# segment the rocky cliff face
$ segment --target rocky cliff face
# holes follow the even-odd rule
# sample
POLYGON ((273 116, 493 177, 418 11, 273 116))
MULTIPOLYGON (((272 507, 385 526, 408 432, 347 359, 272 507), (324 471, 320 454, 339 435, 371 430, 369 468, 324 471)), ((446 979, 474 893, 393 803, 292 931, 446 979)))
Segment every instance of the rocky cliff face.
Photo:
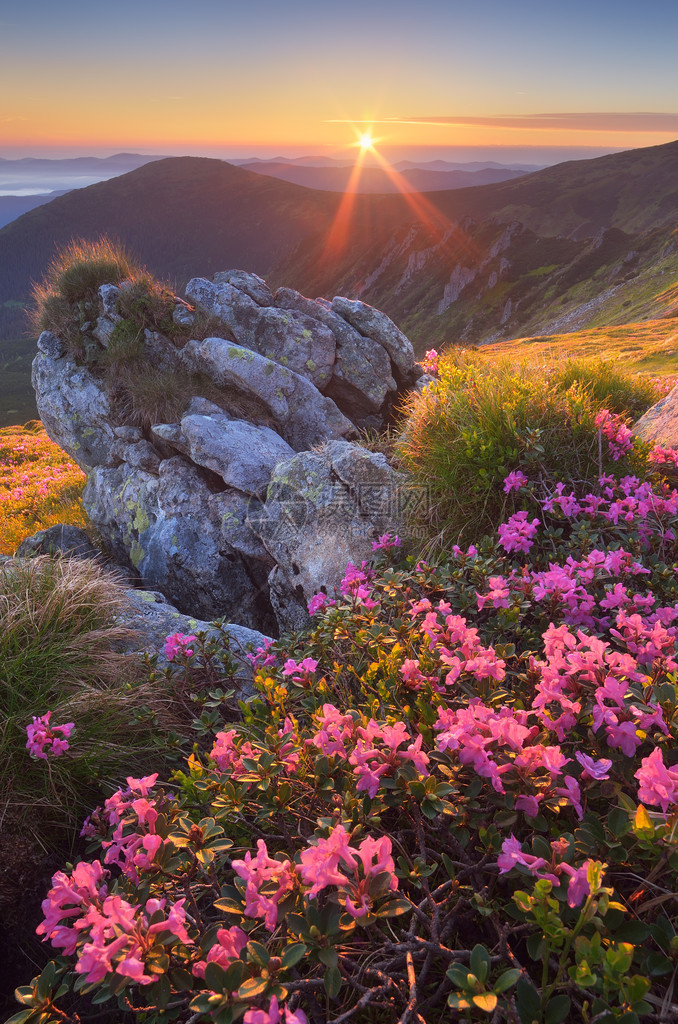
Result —
POLYGON ((202 383, 209 394, 190 394, 178 420, 137 426, 117 399, 114 383, 96 369, 120 321, 117 287, 101 286, 97 324, 87 324, 86 358, 75 358, 56 334, 42 333, 32 374, 40 416, 50 436, 89 474, 83 498, 88 515, 116 560, 134 572, 143 586, 162 592, 179 610, 205 620, 223 617, 266 632, 302 626, 307 621, 306 602, 316 590, 337 585, 348 562, 368 557, 374 537, 394 527, 401 479, 382 458, 352 443, 362 426, 382 427, 394 404, 422 376, 409 341, 381 311, 343 297, 313 301, 286 287, 273 294, 261 277, 238 270, 189 281, 186 303, 178 302, 173 317, 189 330, 196 317, 208 315, 224 330, 179 346, 164 334, 145 330, 139 373, 156 366, 202 383))

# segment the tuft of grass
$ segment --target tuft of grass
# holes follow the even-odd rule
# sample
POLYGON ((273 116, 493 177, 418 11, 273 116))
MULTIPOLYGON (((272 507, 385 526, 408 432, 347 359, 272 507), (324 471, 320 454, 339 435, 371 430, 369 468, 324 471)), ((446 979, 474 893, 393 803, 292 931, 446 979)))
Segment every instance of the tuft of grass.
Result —
POLYGON ((11 555, 23 539, 38 531, 60 523, 83 527, 87 526, 87 517, 80 500, 86 477, 80 469, 47 435, 39 421, 31 421, 23 427, 0 428, 0 554, 11 555))
POLYGON ((629 461, 611 463, 606 447, 600 454, 595 416, 602 406, 620 412, 645 409, 656 399, 656 393, 645 384, 612 372, 604 364, 587 366, 572 361, 559 367, 485 357, 481 352, 467 353, 449 352, 440 362, 440 380, 409 400, 407 419, 397 446, 402 464, 430 496, 416 529, 427 535, 434 551, 449 548, 453 543, 494 530, 505 515, 515 511, 515 496, 503 494, 503 479, 518 467, 545 490, 559 482, 595 481, 601 471, 631 471, 637 468, 629 461))
POLYGON ((121 653, 121 646, 134 634, 118 620, 126 605, 123 588, 114 576, 91 561, 44 556, 2 563, 0 572, 0 817, 41 833, 48 827, 55 835, 68 833, 84 812, 101 798, 102 788, 109 790, 128 775, 151 770, 160 755, 146 716, 148 706, 162 711, 162 700, 144 680, 142 660, 121 653), (52 724, 75 723, 69 751, 46 762, 32 759, 25 748, 27 724, 52 709, 52 724))
POLYGON ((630 416, 635 419, 639 417, 657 401, 657 392, 654 384, 650 379, 631 373, 615 361, 604 359, 571 358, 563 362, 554 363, 551 373, 551 379, 557 389, 566 392, 576 385, 581 386, 596 404, 618 414, 630 416))
POLYGON ((112 387, 117 408, 126 421, 147 431, 152 424, 176 422, 180 419, 191 398, 199 395, 216 403, 223 399, 222 394, 208 378, 200 374, 194 374, 182 369, 174 370, 157 367, 138 359, 133 365, 122 365, 117 372, 112 387))
POLYGON ((50 330, 64 340, 74 355, 81 355, 83 350, 83 329, 98 316, 97 293, 100 286, 107 283, 118 285, 124 281, 133 281, 145 274, 121 245, 103 237, 96 241, 74 240, 58 251, 50 263, 43 280, 34 286, 32 296, 34 305, 30 315, 33 328, 38 332, 50 330))

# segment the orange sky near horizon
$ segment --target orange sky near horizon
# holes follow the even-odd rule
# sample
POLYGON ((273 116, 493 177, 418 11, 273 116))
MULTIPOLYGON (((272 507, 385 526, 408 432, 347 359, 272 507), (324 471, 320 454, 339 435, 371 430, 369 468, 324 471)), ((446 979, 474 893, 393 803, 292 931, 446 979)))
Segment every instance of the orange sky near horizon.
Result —
POLYGON ((673 40, 678 29, 678 6, 671 0, 646 0, 642 10, 630 0, 570 0, 567 10, 538 0, 477 0, 471 10, 463 0, 422 0, 416 9, 406 0, 287 0, 285 5, 269 0, 194 0, 190 8, 176 0, 119 0, 114 8, 80 0, 27 0, 0 15, 0 152, 63 149, 163 152, 245 151, 263 146, 341 152, 371 123, 382 145, 399 149, 424 147, 547 146, 630 148, 660 144, 678 138, 678 93, 673 40), (552 116, 576 112, 561 125, 552 116), (532 119, 547 112, 552 119, 532 119))

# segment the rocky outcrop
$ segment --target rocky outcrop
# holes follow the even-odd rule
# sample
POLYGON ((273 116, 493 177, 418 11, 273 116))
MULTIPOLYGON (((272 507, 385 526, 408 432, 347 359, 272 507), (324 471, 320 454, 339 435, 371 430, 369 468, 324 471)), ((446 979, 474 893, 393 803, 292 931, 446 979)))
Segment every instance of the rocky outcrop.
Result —
POLYGON ((388 465, 383 455, 373 453, 346 442, 333 441, 318 451, 301 453, 276 468, 270 483, 266 503, 250 515, 250 522, 276 565, 269 578, 271 600, 279 623, 282 629, 300 629, 309 623, 307 603, 314 594, 323 589, 330 593, 342 580, 348 562, 358 563, 370 557, 375 536, 393 529, 397 522, 405 480, 388 465))
POLYGON ((32 366, 32 382, 36 395, 40 418, 49 436, 87 473, 96 466, 114 464, 113 447, 115 440, 114 428, 118 423, 108 394, 88 367, 77 363, 68 355, 61 340, 49 332, 43 332, 38 340, 38 352, 32 366))
POLYGON ((321 587, 331 588, 341 580, 347 563, 368 557, 374 537, 394 527, 392 494, 399 481, 384 459, 352 443, 361 425, 383 426, 402 392, 415 386, 421 373, 408 340, 386 315, 361 302, 342 297, 311 300, 286 287, 273 294, 261 277, 236 269, 188 283, 187 302, 177 300, 171 320, 182 329, 182 344, 146 328, 136 369, 178 373, 191 389, 182 416, 138 426, 145 416, 129 421, 127 407, 119 402, 114 378, 99 369, 111 361, 111 339, 122 318, 117 304, 126 286, 103 285, 84 345, 87 360, 77 361, 54 334, 42 334, 32 372, 39 411, 48 433, 89 474, 82 502, 112 557, 148 589, 165 594, 179 613, 207 622, 220 616, 266 633, 307 623, 306 601, 321 587), (209 320, 212 336, 184 340, 201 318, 209 320))
POLYGON ((182 353, 185 365, 190 369, 205 372, 218 386, 232 387, 265 408, 282 436, 295 450, 303 450, 331 438, 356 435, 356 428, 331 399, 322 395, 309 379, 256 352, 220 338, 210 337, 201 342, 189 341, 182 353))
POLYGON ((212 282, 199 277, 190 281, 186 290, 188 299, 210 315, 221 320, 238 345, 263 356, 308 379, 324 394, 331 397, 354 422, 376 414, 388 415, 399 384, 411 384, 415 361, 411 343, 385 314, 359 301, 337 296, 332 301, 308 299, 292 289, 282 288, 272 295, 260 277, 240 271, 216 274, 212 282))

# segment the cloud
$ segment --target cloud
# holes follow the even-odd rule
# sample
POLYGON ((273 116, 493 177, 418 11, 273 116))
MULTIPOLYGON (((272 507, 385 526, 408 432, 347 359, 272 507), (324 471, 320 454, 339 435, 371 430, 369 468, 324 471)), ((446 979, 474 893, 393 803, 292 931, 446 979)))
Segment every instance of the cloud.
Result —
MULTIPOLYGON (((412 124, 502 128, 506 129, 527 130, 618 132, 678 132, 678 113, 634 112, 580 112, 576 113, 554 113, 519 115, 457 116, 423 116, 383 118, 369 124, 412 124)), ((347 121, 343 123, 363 123, 347 121)))

